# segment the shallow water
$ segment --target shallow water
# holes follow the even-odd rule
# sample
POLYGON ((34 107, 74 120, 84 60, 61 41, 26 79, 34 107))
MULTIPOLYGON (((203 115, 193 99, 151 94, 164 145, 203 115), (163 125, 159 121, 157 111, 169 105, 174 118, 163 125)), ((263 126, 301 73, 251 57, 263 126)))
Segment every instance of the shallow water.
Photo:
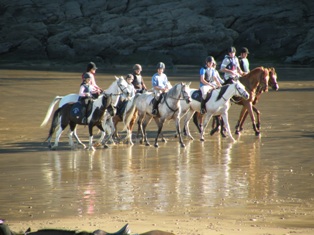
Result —
MULTIPOLYGON (((282 222, 302 227, 312 226, 314 191, 314 126, 313 122, 314 84, 312 77, 314 69, 277 67, 280 90, 276 92, 271 90, 263 95, 257 106, 262 114, 262 133, 260 137, 255 136, 249 121, 244 125, 245 129, 241 136, 234 136, 238 142, 232 143, 216 134, 212 137, 207 133, 205 142, 200 142, 198 134, 192 122, 190 126, 195 141, 184 139, 186 147, 182 149, 174 135, 174 122, 168 122, 164 128, 168 143, 160 143, 159 148, 147 147, 137 143, 132 147, 122 144, 111 146, 107 149, 97 149, 96 153, 80 149, 73 151, 67 145, 67 137, 64 133, 59 151, 49 151, 44 141, 49 127, 39 128, 50 103, 56 95, 63 95, 78 91, 80 73, 51 71, 1 70, 0 89, 2 97, 0 136, 0 216, 7 219, 16 220, 55 218, 71 216, 96 215, 119 211, 138 211, 144 213, 179 214, 196 217, 207 217, 233 210, 226 217, 241 213, 250 214, 253 210, 262 210, 264 215, 291 217, 295 219, 282 222), (282 215, 269 212, 274 208, 282 207, 282 215)), ((185 70, 178 68, 167 73, 172 82, 193 80, 191 87, 197 87, 197 69, 191 68, 185 70)), ((120 68, 109 73, 97 75, 98 84, 106 88, 113 80, 113 74, 126 74, 128 69, 120 68)), ((230 125, 233 131, 241 107, 233 104, 230 110, 230 125)), ((87 128, 79 127, 79 136, 87 143, 87 128)), ((156 131, 155 124, 151 123, 148 128, 151 143, 156 131)), ((144 75, 148 85, 151 72, 144 75)))

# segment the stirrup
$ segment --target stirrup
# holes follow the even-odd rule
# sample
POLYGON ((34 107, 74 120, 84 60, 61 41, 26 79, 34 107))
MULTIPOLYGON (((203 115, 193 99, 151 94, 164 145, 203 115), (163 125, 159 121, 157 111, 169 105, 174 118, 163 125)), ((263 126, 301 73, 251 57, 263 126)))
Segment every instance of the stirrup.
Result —
POLYGON ((206 113, 207 112, 205 108, 201 108, 200 112, 202 115, 206 113))

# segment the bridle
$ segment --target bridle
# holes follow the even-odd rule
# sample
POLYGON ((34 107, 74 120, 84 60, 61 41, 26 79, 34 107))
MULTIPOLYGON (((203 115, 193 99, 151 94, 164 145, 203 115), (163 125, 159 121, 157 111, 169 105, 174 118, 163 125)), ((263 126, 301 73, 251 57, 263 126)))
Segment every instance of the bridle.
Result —
POLYGON ((238 92, 243 99, 245 96, 245 90, 242 90, 241 92, 239 85, 240 84, 235 84, 235 87, 238 92))
POLYGON ((186 100, 188 102, 190 100, 190 96, 189 95, 184 89, 185 85, 182 85, 180 93, 178 97, 178 98, 168 95, 170 93, 166 93, 165 98, 164 97, 165 101, 165 102, 168 108, 174 113, 178 111, 179 109, 180 108, 175 109, 175 110, 169 106, 169 105, 166 98, 168 97, 175 100, 186 100), (181 98, 182 97, 184 98, 181 98))
MULTIPOLYGON (((120 80, 117 85, 118 85, 118 87, 123 94, 127 95, 128 96, 129 94, 128 90, 126 93, 125 90, 129 89, 127 87, 122 85, 122 83, 120 83, 120 80)), ((117 93, 119 94, 114 94, 116 95, 120 95, 121 93, 117 93)))
POLYGON ((269 71, 269 75, 270 79, 268 80, 272 83, 270 85, 272 86, 273 85, 277 87, 278 86, 277 79, 277 75, 271 68, 269 71))

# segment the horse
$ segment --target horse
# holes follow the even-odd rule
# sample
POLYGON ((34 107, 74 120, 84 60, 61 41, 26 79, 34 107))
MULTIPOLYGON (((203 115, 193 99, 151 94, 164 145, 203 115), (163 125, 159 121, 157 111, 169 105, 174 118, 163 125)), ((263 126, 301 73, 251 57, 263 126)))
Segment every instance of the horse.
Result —
MULTIPOLYGON (((242 101, 237 104, 242 105, 243 105, 238 122, 237 121, 236 127, 235 134, 240 134, 240 133, 243 129, 243 125, 248 114, 250 114, 253 125, 253 129, 254 127, 254 115, 252 111, 250 112, 251 106, 253 110, 256 114, 257 118, 256 129, 254 129, 256 137, 260 134, 261 121, 260 118, 260 111, 254 105, 258 102, 263 91, 257 91, 255 98, 251 103, 251 105, 246 102, 242 101)), ((261 71, 263 68, 266 74, 268 70, 269 81, 268 79, 268 86, 270 86, 273 90, 277 91, 279 90, 279 86, 277 82, 277 74, 275 68, 271 67, 272 68, 267 68, 259 67, 261 71)))
MULTIPOLYGON (((104 94, 108 94, 106 95, 112 94, 112 102, 113 106, 116 106, 120 95, 123 94, 127 97, 129 96, 130 92, 128 85, 126 81, 123 77, 115 77, 115 81, 109 86, 109 88, 104 91, 104 94)), ((56 96, 53 100, 49 106, 45 117, 41 125, 41 127, 45 126, 50 118, 54 109, 54 107, 59 101, 59 108, 60 108, 64 105, 70 103, 74 103, 78 101, 79 95, 77 94, 69 94, 65 96, 56 96)), ((103 119, 103 128, 105 131, 106 129, 109 134, 109 139, 114 132, 114 126, 112 122, 112 119, 110 115, 106 115, 103 119)), ((98 144, 102 142, 105 136, 105 132, 102 132, 102 134, 100 138, 97 142, 99 143, 98 144)), ((91 120, 89 119, 86 121, 88 122, 91 120)))
MULTIPOLYGON (((233 96, 237 96, 245 99, 249 99, 249 94, 246 90, 244 86, 240 82, 236 82, 232 84, 228 84, 217 89, 211 91, 210 97, 206 103, 206 108, 207 112, 204 114, 205 118, 204 123, 204 127, 200 129, 200 140, 204 142, 204 133, 209 121, 213 115, 222 115, 224 122, 225 120, 227 132, 230 138, 234 141, 234 139, 231 133, 229 124, 228 119, 228 111, 230 107, 230 100, 233 96)), ((181 108, 183 114, 186 110, 187 112, 184 118, 184 128, 187 136, 192 140, 194 139, 191 134, 189 130, 189 122, 195 112, 200 112, 201 105, 200 104, 200 100, 192 99, 192 102, 188 104, 181 102, 181 108)), ((190 93, 192 97, 196 97, 192 94, 195 93, 199 98, 201 95, 199 89, 191 89, 190 93)))
MULTIPOLYGON (((237 124, 235 134, 239 134, 238 127, 242 125, 244 121, 243 117, 247 115, 246 111, 250 114, 253 126, 256 136, 260 135, 259 125, 260 127, 260 118, 258 115, 258 121, 256 124, 253 110, 259 112, 254 105, 258 100, 261 94, 268 91, 268 86, 270 86, 275 90, 279 89, 277 82, 277 77, 275 69, 273 68, 268 69, 261 66, 256 68, 252 70, 247 74, 238 80, 244 85, 246 89, 250 94, 250 99, 244 100, 241 98, 231 100, 238 105, 242 105, 243 107, 240 114, 240 117, 237 124)), ((225 127, 221 126, 220 117, 216 115, 216 123, 213 123, 213 128, 210 133, 212 135, 219 130, 220 125, 221 127, 221 134, 224 138, 225 136, 224 132, 224 128, 225 127)), ((200 133, 201 131, 200 127, 202 122, 202 117, 199 113, 193 117, 193 121, 197 127, 200 133)))
POLYGON ((123 119, 126 130, 127 128, 127 133, 126 138, 131 145, 133 145, 132 138, 132 131, 129 127, 130 122, 136 110, 138 113, 138 123, 142 138, 141 142, 145 142, 148 147, 150 144, 147 138, 146 127, 149 123, 152 118, 154 118, 157 124, 158 128, 157 134, 155 140, 154 146, 158 148, 158 139, 160 135, 165 121, 173 119, 176 123, 176 128, 179 135, 179 142, 181 147, 185 147, 185 145, 180 134, 180 112, 181 114, 180 100, 184 100, 186 102, 191 102, 190 91, 190 83, 187 84, 183 83, 178 83, 173 86, 168 92, 164 94, 160 103, 158 106, 159 114, 155 116, 152 113, 152 101, 154 97, 153 92, 148 92, 140 95, 136 95, 127 106, 125 112, 124 119, 123 119), (146 118, 145 122, 142 121, 146 118))
MULTIPOLYGON (((71 147, 74 148, 72 137, 73 133, 78 143, 82 145, 85 150, 86 147, 81 141, 78 137, 75 131, 77 125, 87 125, 82 122, 77 110, 78 108, 77 104, 80 105, 80 101, 76 103, 68 103, 57 109, 54 113, 49 132, 47 139, 48 143, 48 147, 51 149, 55 149, 58 147, 58 143, 62 133, 67 126, 70 125, 69 142, 71 147), (55 141, 53 146, 51 146, 51 140, 56 128, 58 125, 60 119, 60 126, 57 132, 55 137, 55 141)), ((89 134, 89 150, 96 150, 93 146, 93 127, 96 126, 102 131, 104 131, 102 124, 104 114, 107 109, 110 115, 113 116, 114 114, 112 103, 112 95, 101 94, 97 99, 93 101, 93 109, 91 113, 88 118, 89 120, 88 124, 89 134)))

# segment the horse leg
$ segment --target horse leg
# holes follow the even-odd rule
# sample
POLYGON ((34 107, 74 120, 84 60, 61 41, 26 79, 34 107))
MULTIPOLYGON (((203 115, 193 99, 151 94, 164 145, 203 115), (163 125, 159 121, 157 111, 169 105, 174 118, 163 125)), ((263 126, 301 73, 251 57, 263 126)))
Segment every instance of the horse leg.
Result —
POLYGON ((237 123, 235 127, 236 131, 235 129, 235 134, 238 135, 240 134, 240 127, 241 121, 242 121, 244 116, 247 111, 248 108, 245 106, 243 106, 241 110, 239 118, 237 123))
POLYGON ((113 138, 117 139, 118 141, 120 138, 120 137, 118 133, 117 128, 118 122, 120 122, 123 120, 119 117, 121 116, 115 115, 112 120, 113 120, 113 123, 115 130, 113 134, 113 138))
POLYGON ((221 116, 217 115, 213 117, 212 124, 212 130, 210 132, 211 137, 214 133, 218 132, 219 128, 220 127, 221 127, 220 117, 221 116))
POLYGON ((204 141, 204 133, 209 122, 212 116, 213 115, 209 112, 208 111, 205 115, 203 126, 200 137, 200 141, 204 141))
POLYGON ((158 129, 157 134, 155 139, 155 143, 154 145, 157 149, 158 145, 158 139, 163 127, 164 121, 164 120, 159 119, 158 125, 158 129))
MULTIPOLYGON (((88 150, 95 151, 95 149, 93 145, 93 128, 95 125, 95 123, 91 121, 90 121, 88 125, 89 133, 89 145, 88 150)), ((102 125, 98 125, 98 126, 101 130, 102 131, 104 132, 104 128, 103 130, 102 125)))
POLYGON ((228 111, 226 111, 226 112, 222 114, 222 118, 226 129, 227 134, 234 143, 235 141, 235 140, 232 135, 231 133, 228 117, 228 111))
POLYGON ((146 144, 146 146, 150 146, 150 144, 148 140, 146 129, 147 125, 151 122, 152 118, 150 115, 149 118, 145 119, 144 123, 143 121, 141 126, 142 128, 142 135, 144 139, 144 141, 146 144))
MULTIPOLYGON (((160 133, 160 137, 162 141, 162 142, 166 143, 167 141, 168 140, 164 137, 163 132, 160 133)), ((159 118, 157 117, 153 117, 157 126, 158 126, 159 118)), ((150 118, 150 121, 145 125, 147 126, 151 120, 150 118)))
POLYGON ((181 147, 185 147, 185 143, 184 145, 180 131, 180 120, 179 116, 177 116, 176 121, 176 127, 179 137, 179 142, 181 145, 181 147))
POLYGON ((226 137, 225 133, 226 129, 224 125, 224 121, 221 117, 220 119, 219 122, 220 120, 220 125, 221 127, 220 132, 221 136, 225 138, 226 137))
POLYGON ((50 148, 53 150, 54 150, 58 147, 58 143, 61 135, 64 129, 62 127, 61 125, 56 133, 54 145, 50 148))
POLYGON ((261 124, 260 115, 260 111, 254 106, 253 105, 253 110, 256 114, 257 118, 257 122, 256 126, 258 130, 260 130, 261 124))
POLYGON ((78 143, 82 145, 84 149, 86 149, 86 145, 82 143, 77 134, 77 131, 76 124, 74 123, 71 124, 70 122, 70 130, 72 130, 68 133, 69 139, 69 143, 72 149, 76 148, 75 147, 73 143, 72 136, 73 134, 77 142, 78 143))
POLYGON ((184 119, 184 127, 186 131, 186 135, 192 140, 194 140, 194 139, 190 132, 189 127, 189 123, 192 117, 193 117, 193 121, 194 121, 195 113, 195 111, 189 110, 184 119))
POLYGON ((244 127, 243 129, 243 126, 248 114, 247 109, 246 112, 245 112, 241 121, 238 126, 240 132, 243 131, 244 127))
POLYGON ((193 115, 193 122, 196 126, 198 131, 199 131, 200 134, 202 130, 202 122, 203 124, 202 116, 199 112, 195 112, 193 115))
POLYGON ((253 108, 251 103, 249 103, 249 105, 248 109, 247 109, 252 121, 252 125, 255 132, 255 135, 258 136, 259 136, 260 132, 257 127, 256 125, 255 118, 253 111, 253 108))

